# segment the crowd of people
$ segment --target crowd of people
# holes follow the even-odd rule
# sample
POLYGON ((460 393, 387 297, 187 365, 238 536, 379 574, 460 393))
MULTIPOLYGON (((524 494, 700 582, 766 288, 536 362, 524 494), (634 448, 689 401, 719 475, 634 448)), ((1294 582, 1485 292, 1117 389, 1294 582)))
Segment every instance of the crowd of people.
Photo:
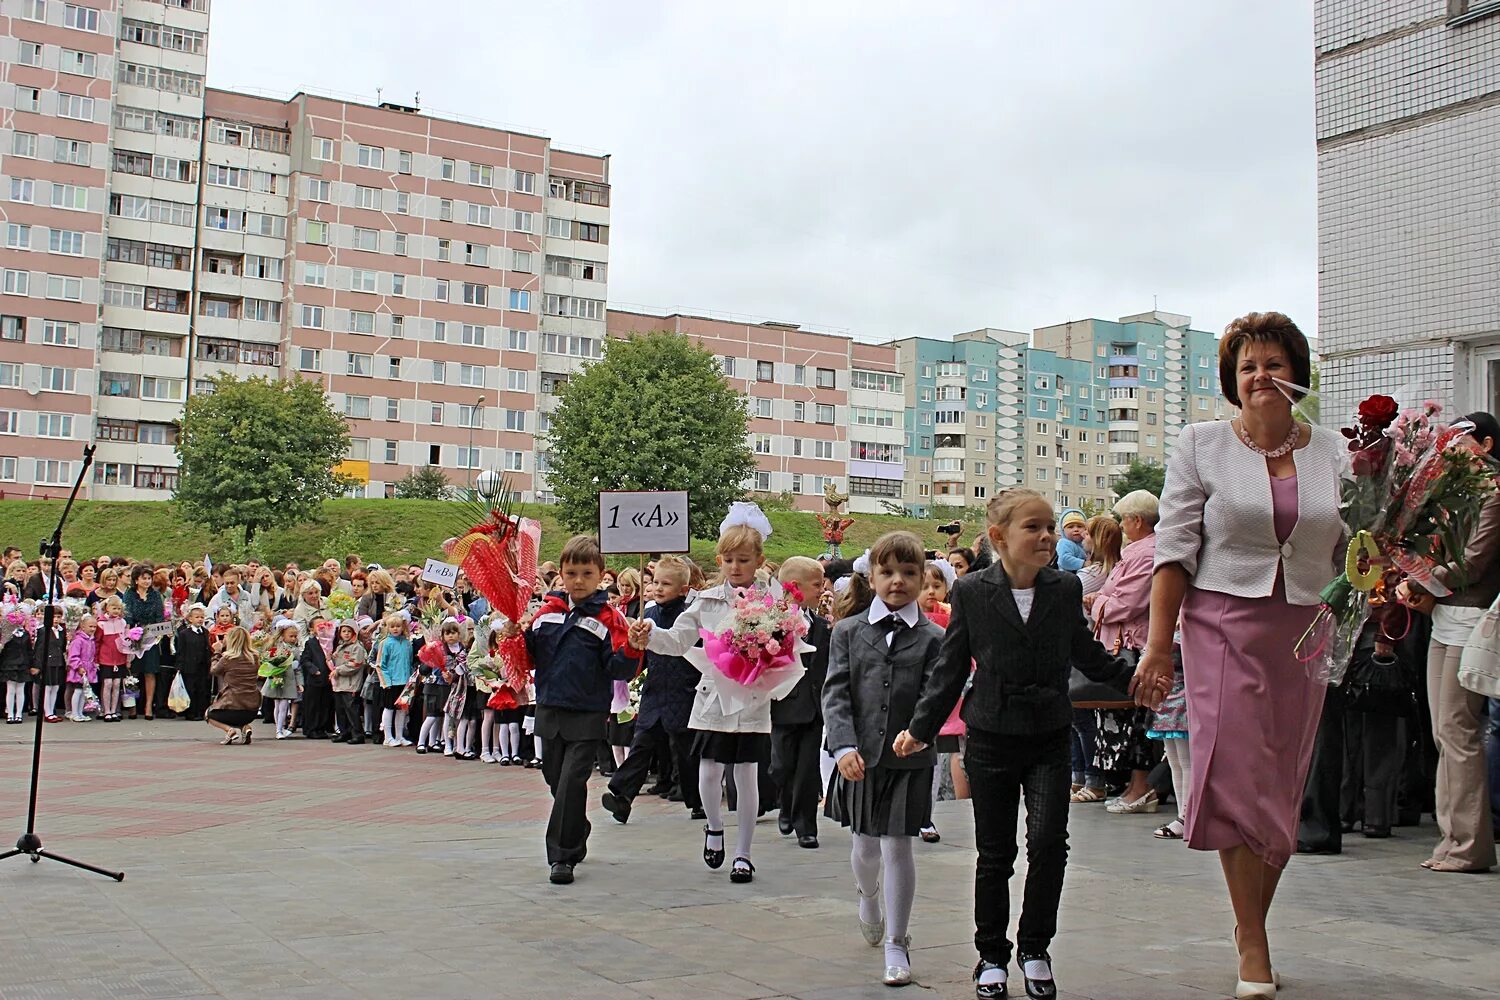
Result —
MULTIPOLYGON (((1308 344, 1288 318, 1272 312, 1237 319, 1221 342, 1220 382, 1238 417, 1183 429, 1160 497, 1135 490, 1105 512, 1056 511, 1038 492, 1009 488, 989 503, 984 534, 938 553, 907 531, 885 534, 860 559, 764 556, 771 525, 752 504, 736 504, 721 528, 713 567, 673 555, 615 573, 588 536, 569 539, 558 561, 541 565, 527 615, 509 622, 460 576, 452 589, 423 581, 421 568, 330 559, 313 569, 187 562, 172 566, 60 554, 57 567, 5 552, 5 634, 0 656, 8 723, 39 712, 47 722, 171 718, 206 720, 228 745, 251 744, 259 721, 279 739, 301 736, 539 770, 555 798, 545 837, 549 881, 566 886, 587 854, 590 774, 610 778, 598 804, 620 824, 643 793, 679 803, 703 828, 703 863, 740 884, 753 882, 756 818, 775 810, 779 833, 817 850, 819 818, 850 828, 859 934, 880 952, 886 985, 911 982, 909 922, 916 883, 916 840, 939 841, 932 805, 941 795, 974 800, 976 996, 1004 997, 1013 956, 1029 998, 1057 996, 1050 956, 1068 852, 1068 811, 1097 804, 1111 816, 1154 814, 1174 803, 1153 837, 1219 853, 1237 929, 1237 998, 1275 997, 1279 985, 1265 930, 1280 876, 1294 853, 1336 853, 1353 830, 1379 839, 1433 811, 1441 838, 1423 867, 1434 872, 1484 872, 1495 865, 1493 815, 1500 807, 1496 704, 1458 684, 1458 655, 1500 589, 1500 493, 1489 500, 1461 565, 1438 570, 1448 596, 1434 600, 1409 581, 1396 590, 1407 626, 1392 635, 1390 614, 1373 618, 1354 656, 1379 659, 1406 687, 1382 698, 1322 685, 1292 649, 1313 618, 1344 535, 1337 504, 1342 445, 1337 436, 1292 419, 1293 387, 1308 383, 1308 344), (706 659, 701 638, 730 626, 744 595, 793 602, 807 627, 797 630, 795 684, 732 684, 706 659), (1018 935, 1009 940, 1009 899, 1023 799, 1028 870, 1018 935), (503 643, 523 635, 532 671, 521 677, 504 666, 503 643), (61 608, 51 635, 40 634, 38 611, 54 594, 61 608), (724 806, 736 821, 731 853, 724 806)), ((1488 455, 1500 438, 1493 416, 1471 413, 1472 439, 1488 455)))

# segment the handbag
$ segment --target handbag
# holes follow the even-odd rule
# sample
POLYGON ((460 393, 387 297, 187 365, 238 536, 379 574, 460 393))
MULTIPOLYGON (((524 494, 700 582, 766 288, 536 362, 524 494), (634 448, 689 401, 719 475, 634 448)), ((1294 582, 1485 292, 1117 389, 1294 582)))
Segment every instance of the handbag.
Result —
POLYGON ((1496 599, 1476 625, 1461 655, 1458 677, 1460 685, 1471 692, 1492 698, 1500 698, 1500 598, 1496 599))
POLYGON ((1381 716, 1409 717, 1415 715, 1418 707, 1414 677, 1409 676, 1398 657, 1378 655, 1375 650, 1375 642, 1380 626, 1372 621, 1365 627, 1356 643, 1343 684, 1346 707, 1351 710, 1381 716))
MULTIPOLYGON (((1107 683, 1090 679, 1076 667, 1070 667, 1069 698, 1075 709, 1104 709, 1135 708, 1135 702, 1128 692, 1107 683)), ((1112 654, 1125 659, 1134 667, 1139 663, 1140 650, 1123 648, 1123 636, 1117 638, 1112 654)), ((1097 641, 1099 630, 1097 624, 1093 634, 1097 641)))

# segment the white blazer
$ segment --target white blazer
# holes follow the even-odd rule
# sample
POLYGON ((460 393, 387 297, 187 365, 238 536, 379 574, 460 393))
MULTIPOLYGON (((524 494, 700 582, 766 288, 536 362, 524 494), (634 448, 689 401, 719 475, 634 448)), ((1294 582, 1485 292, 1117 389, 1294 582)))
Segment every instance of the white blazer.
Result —
POLYGON ((1265 460, 1241 442, 1230 421, 1191 424, 1183 428, 1169 461, 1157 529, 1155 567, 1181 564, 1197 588, 1245 598, 1263 598, 1272 595, 1278 570, 1283 571, 1287 603, 1299 606, 1319 605, 1319 593, 1342 568, 1344 529, 1339 513, 1340 480, 1346 452, 1341 437, 1315 426, 1308 444, 1292 453, 1297 475, 1298 520, 1285 544, 1276 542, 1270 478, 1265 460))

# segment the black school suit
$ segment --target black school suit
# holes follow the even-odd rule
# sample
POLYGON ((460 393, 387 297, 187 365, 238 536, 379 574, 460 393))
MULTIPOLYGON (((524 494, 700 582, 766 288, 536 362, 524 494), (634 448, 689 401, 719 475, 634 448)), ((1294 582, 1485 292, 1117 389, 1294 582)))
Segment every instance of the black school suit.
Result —
POLYGON ((779 819, 789 822, 798 837, 815 837, 817 833, 816 819, 821 790, 820 755, 823 729, 822 694, 827 672, 832 628, 823 618, 813 614, 806 642, 815 648, 801 657, 806 673, 785 699, 772 702, 771 771, 779 787, 779 819))
POLYGON ((1016 835, 1020 800, 1025 797, 1028 865, 1023 909, 1015 942, 1023 953, 1044 953, 1055 935, 1068 851, 1067 821, 1071 774, 1069 735, 1072 713, 1068 692, 1071 665, 1079 668, 1088 678, 1126 687, 1134 669, 1127 660, 1110 654, 1095 638, 1082 610, 1082 586, 1078 576, 1046 567, 1037 576, 1030 615, 1023 620, 1002 563, 997 561, 984 571, 958 580, 951 597, 952 615, 936 667, 908 727, 914 738, 930 745, 965 687, 973 658, 973 682, 961 713, 968 729, 965 762, 971 785, 977 853, 975 888, 975 946, 983 959, 1003 965, 1010 960, 1008 883, 1018 851, 1016 835))

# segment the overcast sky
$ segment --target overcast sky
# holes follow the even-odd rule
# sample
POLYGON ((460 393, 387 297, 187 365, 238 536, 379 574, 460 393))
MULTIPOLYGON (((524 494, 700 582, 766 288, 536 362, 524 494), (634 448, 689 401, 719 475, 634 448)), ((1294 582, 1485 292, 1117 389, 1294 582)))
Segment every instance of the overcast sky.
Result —
POLYGON ((541 132, 561 145, 612 153, 611 305, 744 314, 846 331, 862 337, 944 336, 981 326, 1023 329, 1089 316, 1111 318, 1160 306, 1212 331, 1251 309, 1281 309, 1313 333, 1316 326, 1316 228, 1311 5, 1304 0, 1075 2, 1052 0, 747 2, 579 0, 524 4, 483 0, 219 0, 213 8, 208 78, 216 86, 291 92, 303 88, 406 101, 420 90, 422 105, 541 132))

